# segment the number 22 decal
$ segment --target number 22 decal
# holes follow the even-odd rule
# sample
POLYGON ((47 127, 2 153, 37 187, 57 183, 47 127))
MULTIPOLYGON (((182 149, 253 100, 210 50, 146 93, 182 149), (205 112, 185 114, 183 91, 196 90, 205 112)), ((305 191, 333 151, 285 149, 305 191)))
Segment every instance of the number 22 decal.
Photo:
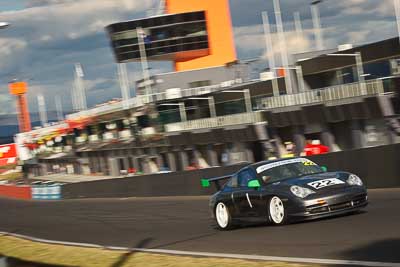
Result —
POLYGON ((326 179, 309 183, 307 184, 310 186, 316 189, 320 189, 321 188, 338 184, 344 184, 344 182, 339 179, 335 178, 330 178, 332 179, 326 179))

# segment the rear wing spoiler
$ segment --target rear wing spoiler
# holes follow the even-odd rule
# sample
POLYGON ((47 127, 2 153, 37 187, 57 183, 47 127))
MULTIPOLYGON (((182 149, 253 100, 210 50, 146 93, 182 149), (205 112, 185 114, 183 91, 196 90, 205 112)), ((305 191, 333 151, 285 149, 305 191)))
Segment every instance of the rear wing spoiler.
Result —
POLYGON ((205 179, 201 179, 201 186, 205 188, 206 188, 210 187, 211 183, 215 183, 216 189, 219 191, 221 188, 221 183, 219 183, 223 180, 226 180, 232 177, 234 175, 226 175, 228 176, 214 177, 216 178, 205 179))

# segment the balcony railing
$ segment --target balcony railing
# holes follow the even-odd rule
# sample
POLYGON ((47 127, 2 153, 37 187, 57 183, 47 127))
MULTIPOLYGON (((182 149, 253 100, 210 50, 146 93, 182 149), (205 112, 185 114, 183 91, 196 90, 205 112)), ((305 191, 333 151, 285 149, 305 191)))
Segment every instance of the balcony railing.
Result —
POLYGON ((323 103, 340 100, 357 97, 372 95, 376 95, 384 93, 384 89, 382 80, 372 80, 374 81, 365 82, 365 84, 358 83, 354 83, 342 85, 335 86, 319 89, 311 90, 306 92, 295 94, 287 95, 283 95, 275 97, 269 97, 261 99, 259 106, 260 109, 271 109, 292 106, 301 105, 305 105, 317 103, 323 103))
POLYGON ((207 94, 221 90, 222 85, 218 84, 219 85, 215 85, 200 87, 185 89, 180 90, 178 95, 171 96, 166 92, 158 93, 150 95, 140 95, 136 97, 132 98, 128 100, 96 107, 91 109, 67 115, 67 119, 79 119, 77 118, 96 116, 122 110, 126 108, 137 108, 142 106, 146 104, 158 101, 169 100, 176 98, 196 96, 207 94))
POLYGON ((234 125, 251 124, 264 121, 261 112, 253 112, 249 113, 243 113, 231 115, 200 119, 168 124, 165 125, 165 132, 172 132, 188 130, 203 129, 221 127, 234 125))

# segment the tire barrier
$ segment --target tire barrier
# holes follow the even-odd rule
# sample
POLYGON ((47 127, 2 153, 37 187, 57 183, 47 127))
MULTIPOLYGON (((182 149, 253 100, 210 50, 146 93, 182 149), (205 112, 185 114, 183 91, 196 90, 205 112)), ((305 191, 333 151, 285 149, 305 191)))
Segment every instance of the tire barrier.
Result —
POLYGON ((61 185, 35 185, 31 187, 32 195, 32 199, 37 200, 57 200, 61 199, 61 185))

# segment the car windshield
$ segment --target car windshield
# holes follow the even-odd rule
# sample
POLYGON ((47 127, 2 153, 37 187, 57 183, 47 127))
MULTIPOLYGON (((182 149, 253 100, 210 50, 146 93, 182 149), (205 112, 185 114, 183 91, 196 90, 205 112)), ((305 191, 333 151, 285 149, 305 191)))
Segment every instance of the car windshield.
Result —
POLYGON ((303 176, 315 174, 323 172, 320 166, 310 161, 304 161, 302 162, 293 162, 274 167, 266 169, 260 173, 262 180, 266 183, 275 182, 290 178, 302 177, 303 176))

